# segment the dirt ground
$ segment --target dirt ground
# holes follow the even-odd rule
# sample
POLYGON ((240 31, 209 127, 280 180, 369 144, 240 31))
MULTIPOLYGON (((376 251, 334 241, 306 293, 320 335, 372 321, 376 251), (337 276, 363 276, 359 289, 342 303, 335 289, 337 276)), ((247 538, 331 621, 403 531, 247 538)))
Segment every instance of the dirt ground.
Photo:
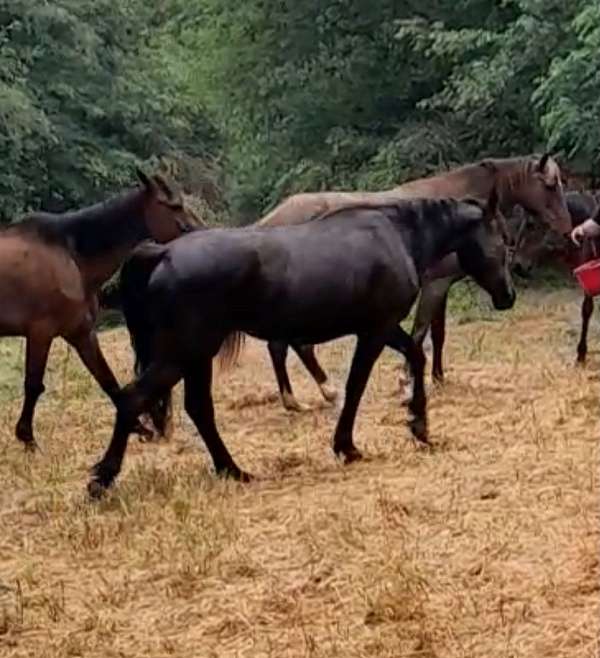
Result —
MULTIPOLYGON (((598 357, 593 352, 586 370, 574 367, 580 299, 576 290, 523 293, 512 313, 484 313, 468 323, 455 318, 448 329, 447 385, 430 395, 430 424, 436 449, 431 455, 416 451, 408 439, 405 410, 398 404, 398 357, 387 351, 376 367, 359 412, 355 440, 368 459, 346 468, 336 463, 329 445, 337 411, 322 404, 316 387, 293 357, 291 372, 297 394, 311 409, 301 415, 286 413, 279 404, 265 346, 251 341, 234 371, 219 374, 215 386, 218 425, 237 462, 259 478, 249 486, 216 480, 205 453, 178 400, 173 441, 152 446, 132 440, 122 475, 106 501, 91 505, 84 496, 88 470, 109 441, 113 409, 62 343, 53 347, 46 395, 40 404, 36 427, 43 453, 28 457, 12 436, 20 402, 22 343, 13 339, 0 341, 0 657, 214 657, 551 658, 597 658, 600 617, 600 535, 598 469, 598 357)), ((102 344, 121 381, 128 381, 132 358, 124 330, 103 332, 102 344)), ((319 347, 318 354, 337 384, 343 383, 354 340, 350 339, 319 347)), ((600 332, 592 326, 590 347, 599 345, 600 332)))

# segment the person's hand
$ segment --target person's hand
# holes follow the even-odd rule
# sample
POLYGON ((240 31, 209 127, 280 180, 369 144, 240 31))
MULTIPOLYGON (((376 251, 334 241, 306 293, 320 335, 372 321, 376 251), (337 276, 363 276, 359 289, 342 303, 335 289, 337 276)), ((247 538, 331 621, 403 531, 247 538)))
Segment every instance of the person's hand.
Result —
POLYGON ((570 237, 572 241, 576 246, 580 247, 582 242, 585 237, 585 232, 584 228, 582 224, 580 224, 572 230, 570 237))
POLYGON ((577 246, 581 246, 582 241, 587 238, 594 238, 600 236, 600 226, 594 219, 588 219, 573 229, 571 233, 571 239, 577 246))

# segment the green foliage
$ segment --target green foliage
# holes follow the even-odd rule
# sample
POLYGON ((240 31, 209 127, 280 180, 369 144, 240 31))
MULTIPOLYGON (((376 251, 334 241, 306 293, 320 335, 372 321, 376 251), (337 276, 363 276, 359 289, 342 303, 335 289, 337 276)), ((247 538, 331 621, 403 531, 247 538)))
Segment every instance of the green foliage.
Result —
POLYGON ((564 149, 570 158, 579 160, 585 165, 597 168, 600 162, 600 4, 591 2, 573 2, 573 20, 566 26, 570 36, 569 47, 562 49, 561 54, 553 60, 548 72, 536 92, 535 98, 543 111, 542 126, 548 135, 551 147, 564 149))
POLYGON ((447 166, 484 156, 521 154, 551 146, 580 161, 584 169, 593 165, 598 153, 598 47, 598 6, 595 0, 452 0, 424 0, 418 2, 331 0, 324 2, 256 0, 240 3, 229 0, 190 0, 181 38, 200 55, 196 59, 193 84, 224 136, 229 174, 229 194, 238 222, 250 222, 286 195, 301 190, 331 188, 382 188, 447 166))
POLYGON ((226 220, 231 209, 234 223, 252 222, 289 193, 303 190, 389 187, 402 181, 480 157, 522 154, 551 147, 586 174, 600 164, 600 10, 597 0, 493 0, 327 0, 318 3, 306 0, 164 0, 160 3, 129 0, 0 0, 0 215, 6 219, 31 206, 60 209, 88 203, 131 181, 133 164, 141 161, 166 168, 200 198, 198 209, 211 223, 226 220))
POLYGON ((26 208, 41 207, 58 210, 93 202, 115 189, 131 183, 134 164, 157 155, 183 151, 190 156, 201 157, 215 145, 216 135, 196 99, 189 95, 179 62, 186 59, 169 32, 169 24, 143 0, 124 0, 118 3, 108 0, 0 0, 0 141, 3 156, 0 160, 0 215, 7 220, 26 208))

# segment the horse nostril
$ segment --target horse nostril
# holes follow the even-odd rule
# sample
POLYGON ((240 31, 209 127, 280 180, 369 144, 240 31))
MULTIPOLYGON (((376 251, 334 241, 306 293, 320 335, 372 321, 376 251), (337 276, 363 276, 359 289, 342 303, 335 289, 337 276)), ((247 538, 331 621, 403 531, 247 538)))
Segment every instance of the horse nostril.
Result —
POLYGON ((514 262, 512 268, 514 274, 522 278, 529 278, 531 267, 526 267, 523 263, 519 262, 514 262))

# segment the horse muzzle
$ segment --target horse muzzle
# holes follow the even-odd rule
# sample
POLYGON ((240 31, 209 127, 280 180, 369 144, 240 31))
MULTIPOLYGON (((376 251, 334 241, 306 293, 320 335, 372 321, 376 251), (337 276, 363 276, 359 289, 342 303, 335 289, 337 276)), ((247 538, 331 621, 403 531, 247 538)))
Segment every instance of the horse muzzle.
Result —
POLYGON ((512 308, 516 300, 516 293, 514 289, 511 289, 498 295, 494 295, 492 298, 493 305, 496 310, 508 310, 512 308))

